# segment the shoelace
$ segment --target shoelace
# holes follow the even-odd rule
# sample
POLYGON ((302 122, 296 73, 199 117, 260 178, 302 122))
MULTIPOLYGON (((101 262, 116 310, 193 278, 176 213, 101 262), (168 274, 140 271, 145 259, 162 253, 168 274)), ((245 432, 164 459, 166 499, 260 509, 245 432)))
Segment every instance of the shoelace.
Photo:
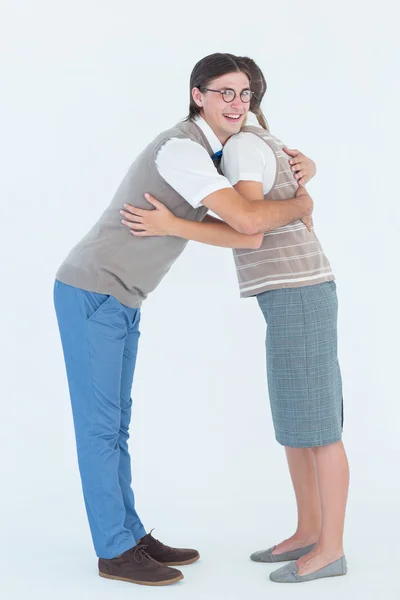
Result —
POLYGON ((168 547, 160 541, 153 536, 152 537, 152 533, 153 529, 152 529, 149 534, 149 535, 151 538, 156 544, 159 548, 164 549, 169 549, 169 547, 168 547))
POLYGON ((145 549, 148 546, 144 545, 138 545, 140 546, 135 546, 133 549, 133 555, 135 560, 139 563, 158 563, 147 553, 145 549))

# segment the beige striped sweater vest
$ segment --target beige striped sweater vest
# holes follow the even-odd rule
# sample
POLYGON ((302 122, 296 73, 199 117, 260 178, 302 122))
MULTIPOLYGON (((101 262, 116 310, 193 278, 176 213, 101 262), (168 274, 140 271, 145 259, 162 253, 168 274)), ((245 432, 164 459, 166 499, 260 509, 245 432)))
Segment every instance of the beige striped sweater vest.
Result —
MULTIPOLYGON (((288 225, 265 233, 261 247, 257 250, 237 249, 233 250, 239 283, 241 297, 249 297, 259 294, 268 290, 306 286, 334 280, 329 262, 324 254, 320 243, 314 231, 309 232, 302 221, 298 220, 288 225)), ((295 181, 288 162, 289 157, 283 150, 284 144, 264 129, 252 126, 246 126, 243 131, 253 133, 263 140, 274 152, 277 162, 276 176, 272 189, 265 195, 265 199, 278 200, 283 200, 295 197, 298 185, 295 181)))

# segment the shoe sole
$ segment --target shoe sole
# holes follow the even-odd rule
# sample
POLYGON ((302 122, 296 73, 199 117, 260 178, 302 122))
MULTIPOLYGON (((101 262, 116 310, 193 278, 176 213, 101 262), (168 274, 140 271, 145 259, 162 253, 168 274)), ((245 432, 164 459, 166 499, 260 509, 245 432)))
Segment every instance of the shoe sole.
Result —
POLYGON ((197 556, 193 558, 186 561, 176 562, 162 562, 159 564, 162 564, 166 566, 182 566, 192 564, 200 559, 200 555, 198 554, 197 556))
POLYGON ((276 583, 283 583, 287 584, 294 583, 303 583, 301 582, 307 583, 321 579, 337 577, 345 576, 346 574, 347 573, 342 573, 340 574, 330 575, 313 579, 304 581, 278 581, 270 579, 271 582, 276 583))
POLYGON ((99 577, 110 579, 122 581, 136 584, 150 586, 163 586, 175 583, 183 579, 184 578, 183 573, 179 576, 172 579, 155 582, 142 581, 125 578, 120 577, 106 574, 99 572, 99 577))

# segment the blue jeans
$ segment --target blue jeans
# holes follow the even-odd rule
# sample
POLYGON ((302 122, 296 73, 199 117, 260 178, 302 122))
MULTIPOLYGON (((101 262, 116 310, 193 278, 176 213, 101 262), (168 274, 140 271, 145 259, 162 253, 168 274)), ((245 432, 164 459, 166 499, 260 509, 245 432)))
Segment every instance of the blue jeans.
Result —
POLYGON ((123 305, 111 296, 86 291, 55 281, 54 300, 64 355, 72 407, 79 466, 86 509, 96 554, 102 558, 112 558, 133 547, 146 532, 136 512, 133 492, 131 486, 131 466, 128 448, 129 428, 131 417, 131 390, 138 347, 140 311, 123 305))

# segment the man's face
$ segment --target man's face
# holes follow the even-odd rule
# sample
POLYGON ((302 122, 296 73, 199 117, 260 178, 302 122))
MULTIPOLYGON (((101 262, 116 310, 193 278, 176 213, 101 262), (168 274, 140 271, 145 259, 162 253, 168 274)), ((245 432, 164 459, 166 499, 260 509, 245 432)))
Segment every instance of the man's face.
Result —
POLYGON ((237 72, 224 75, 209 82, 207 88, 214 90, 235 90, 236 96, 232 101, 226 102, 221 93, 217 92, 201 90, 194 88, 191 92, 196 103, 200 108, 200 114, 205 119, 223 145, 233 135, 239 132, 250 106, 250 102, 243 102, 239 94, 245 90, 249 90, 250 86, 248 78, 244 73, 235 73, 237 72))

